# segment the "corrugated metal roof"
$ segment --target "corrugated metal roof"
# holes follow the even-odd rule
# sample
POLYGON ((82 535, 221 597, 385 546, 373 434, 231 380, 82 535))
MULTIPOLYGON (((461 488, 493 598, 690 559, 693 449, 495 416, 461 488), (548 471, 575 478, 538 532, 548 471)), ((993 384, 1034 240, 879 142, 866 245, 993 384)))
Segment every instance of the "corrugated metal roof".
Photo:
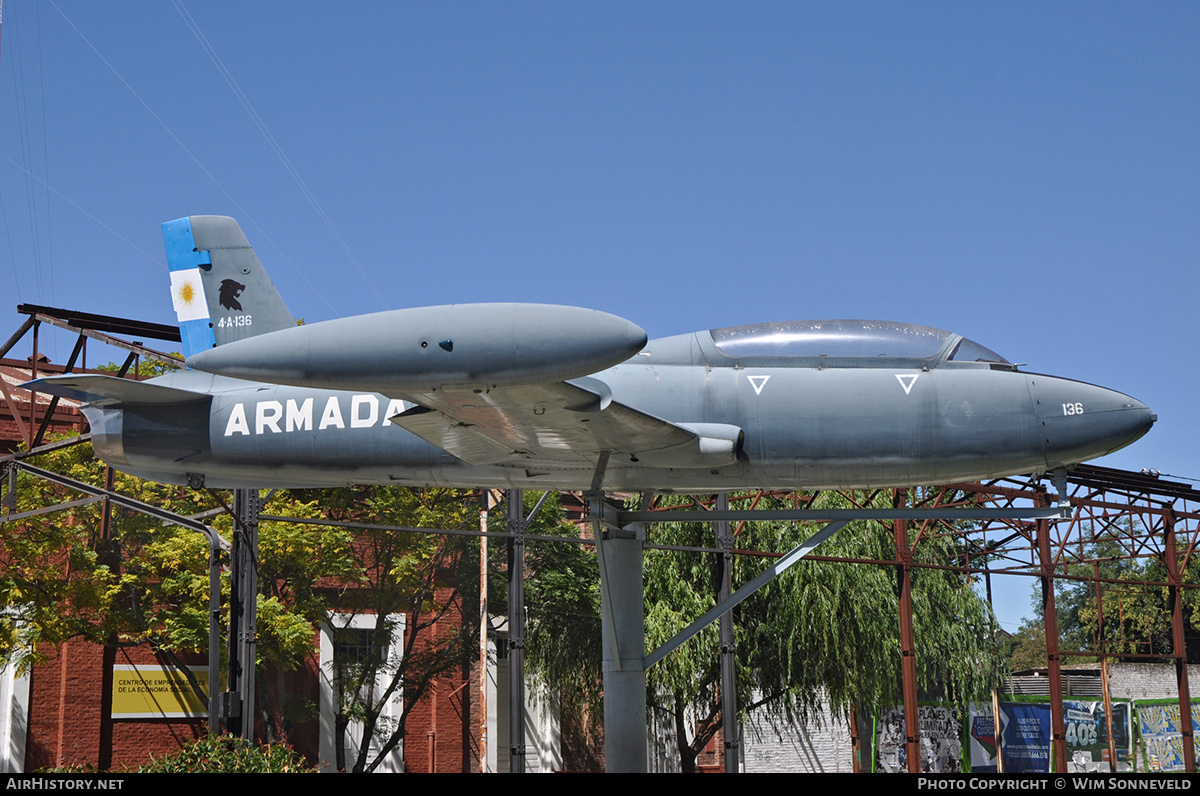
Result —
MULTIPOLYGON (((1050 696, 1050 682, 1047 669, 1030 669, 1015 673, 1005 681, 1000 694, 1050 696)), ((1064 671, 1061 676, 1062 696, 1080 696, 1099 697, 1103 696, 1103 686, 1098 668, 1085 670, 1064 671)))

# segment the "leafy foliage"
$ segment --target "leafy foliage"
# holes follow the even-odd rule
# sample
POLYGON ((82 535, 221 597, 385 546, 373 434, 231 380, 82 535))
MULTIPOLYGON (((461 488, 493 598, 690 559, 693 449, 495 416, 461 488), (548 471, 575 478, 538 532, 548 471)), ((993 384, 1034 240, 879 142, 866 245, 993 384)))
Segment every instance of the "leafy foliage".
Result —
POLYGON ((212 735, 203 737, 185 745, 175 753, 159 758, 137 768, 136 773, 316 773, 317 769, 305 763, 302 757, 285 744, 266 745, 260 746, 229 735, 212 735))
MULTIPOLYGON (((808 560, 794 566, 734 610, 738 701, 744 713, 760 709, 779 722, 815 713, 824 698, 843 714, 858 706, 891 706, 902 701, 896 571, 894 567, 808 560)), ((592 548, 530 541, 527 563, 532 575, 526 584, 528 664, 539 676, 562 690, 564 715, 595 703, 600 685, 599 606, 596 558, 592 548)), ((993 615, 970 578, 942 568, 912 569, 919 688, 945 694, 961 703, 986 695, 1003 674, 993 615)), ((683 770, 692 770, 696 756, 720 726, 718 630, 714 623, 648 671, 648 705, 674 723, 683 770)), ((654 650, 717 602, 716 566, 713 554, 680 550, 645 550, 646 650, 654 650)), ((892 530, 877 523, 851 523, 817 551, 823 556, 894 561, 892 530)), ((813 525, 756 522, 743 525, 737 536, 737 548, 784 553, 817 530, 813 525)), ((708 523, 661 523, 649 528, 652 542, 683 547, 712 547, 713 533, 708 523)), ((944 565, 959 552, 950 536, 925 536, 915 548, 914 563, 944 565)), ((734 556, 734 588, 756 576, 772 559, 734 556)), ((548 503, 533 533, 577 535, 578 531, 565 525, 548 503)), ((846 508, 850 505, 835 492, 816 495, 813 508, 846 508)), ((759 501, 757 508, 790 508, 777 498, 759 501)), ((664 496, 657 505, 681 505, 691 498, 664 496)))
MULTIPOLYGON (((334 614, 372 617, 373 631, 368 635, 370 649, 354 663, 343 662, 335 675, 335 725, 339 770, 374 771, 404 736, 410 711, 441 675, 468 667, 477 654, 478 578, 468 576, 478 568, 478 542, 463 536, 444 536, 368 528, 355 530, 345 550, 349 557, 337 579, 328 579, 307 587, 322 599, 327 622, 334 614), (388 617, 404 613, 407 622, 402 654, 397 661, 387 655, 394 634, 388 617), (351 760, 343 757, 344 737, 353 722, 362 726, 361 742, 351 760), (401 714, 389 718, 386 706, 402 686, 404 699, 401 714), (417 646, 418 637, 432 639, 432 643, 417 646), (457 615, 458 623, 439 621, 457 615)), ((322 508, 329 519, 413 528, 476 529, 478 522, 478 504, 472 493, 460 490, 371 487, 320 492, 322 508)))
POLYGON ((1008 670, 1015 672, 1047 666, 1047 650, 1044 621, 1040 619, 1025 619, 1015 634, 1009 639, 1006 655, 1008 670))
MULTIPOLYGON (((1056 579, 1056 615, 1059 650, 1095 654, 1072 656, 1077 663, 1095 660, 1102 651, 1111 656, 1171 655, 1175 650, 1171 624, 1172 598, 1161 533, 1136 527, 1131 519, 1123 518, 1115 522, 1106 536, 1074 547, 1074 560, 1061 565, 1060 570, 1081 580, 1056 579), (1086 578, 1099 578, 1092 583, 1086 578)), ((1184 639, 1188 662, 1200 662, 1200 588, 1200 564, 1194 556, 1187 556, 1181 539, 1177 560, 1184 567, 1182 597, 1184 639)), ((1046 666, 1044 624, 1040 619, 1026 622, 1017 633, 1037 634, 1037 647, 1043 652, 1039 661, 1035 655, 1020 659, 1016 657, 1021 645, 1015 645, 1011 664, 1014 669, 1046 666)), ((1040 584, 1034 586, 1031 595, 1032 609, 1039 618, 1043 609, 1040 584)))
MULTIPOLYGON (((902 701, 896 568, 806 559, 786 571, 733 611, 739 704, 745 713, 759 708, 778 720, 814 714, 823 698, 844 715, 858 706, 890 706, 902 701)), ((985 695, 1001 675, 1001 661, 994 642, 994 621, 988 606, 975 592, 970 579, 949 570, 913 568, 914 631, 918 648, 918 687, 929 693, 943 691, 961 703, 985 695)), ((685 771, 720 724, 718 632, 715 624, 649 671, 650 704, 673 717, 685 771)), ((714 563, 711 554, 650 550, 646 555, 647 649, 654 649, 715 603, 714 563)), ((894 561, 892 529, 869 521, 849 524, 818 550, 821 556, 894 561)), ((816 530, 810 525, 747 522, 738 535, 738 548, 786 552, 816 530)), ((712 545, 712 530, 704 524, 664 524, 653 526, 654 542, 699 546, 712 545)), ((935 536, 923 539, 915 550, 915 563, 945 564, 956 551, 952 539, 935 536)), ((756 575, 770 560, 740 555, 734 559, 734 589, 756 575)), ((817 495, 812 508, 849 508, 843 497, 829 492, 817 495)), ((757 508, 783 508, 777 498, 760 501, 757 508)))
MULTIPOLYGON (((598 563, 593 547, 577 543, 528 540, 525 566, 529 575, 525 583, 527 671, 536 678, 557 688, 564 711, 576 711, 599 702, 601 690, 600 603, 598 563)), ((556 494, 550 494, 527 530, 531 534, 579 539, 579 529, 567 522, 556 494)), ((507 595, 497 593, 492 601, 493 610, 502 614, 506 609, 507 595)), ((525 516, 531 511, 539 494, 525 493, 525 516)), ((505 584, 507 578, 495 577, 490 582, 505 584)), ((500 552, 491 560, 503 560, 500 552)))
MULTIPOLYGON (((158 377, 179 370, 178 366, 151 359, 138 358, 135 370, 137 378, 143 380, 158 377)), ((115 373, 120 373, 122 366, 114 362, 97 366, 97 370, 115 373)), ((182 352, 172 352, 175 357, 183 358, 182 352)))
MULTIPOLYGON (((284 738, 294 722, 312 717, 314 704, 286 693, 281 673, 314 661, 316 629, 337 614, 374 615, 381 627, 390 614, 406 614, 405 653, 399 665, 361 667, 338 701, 338 727, 342 733, 353 718, 366 726, 363 742, 349 763, 354 770, 370 770, 402 737, 409 708, 427 692, 433 678, 467 662, 476 651, 470 624, 479 600, 464 599, 455 575, 461 565, 470 570, 471 545, 460 538, 263 521, 259 528, 258 663, 260 693, 269 738, 284 738), (405 709, 398 721, 382 720, 380 706, 403 685, 405 709), (382 679, 381 699, 369 705, 355 702, 364 681, 382 679), (429 633, 437 620, 456 610, 464 618, 454 630, 429 633), (433 643, 416 645, 422 633, 433 643)), ((126 645, 146 644, 182 666, 178 654, 206 652, 208 645, 209 543, 201 534, 114 506, 108 533, 104 532, 100 502, 0 524, 0 660, 28 668, 56 645, 71 639, 126 645)), ((474 499, 468 492, 375 487, 366 489, 273 493, 264 514, 414 527, 465 528, 478 522, 474 499)), ((231 504, 228 497, 140 480, 117 473, 113 479, 119 492, 186 516, 231 504)), ((94 458, 89 445, 82 444, 41 455, 40 466, 95 485, 104 484, 105 466, 94 458)), ((77 499, 76 493, 22 473, 18 485, 18 513, 77 499)), ((232 519, 224 513, 209 520, 223 539, 232 538, 232 519)), ((228 572, 222 574, 222 592, 228 605, 228 572)))
MULTIPOLYGON (((26 667, 44 655, 37 643, 57 644, 75 638, 104 642, 115 637, 122 643, 149 642, 164 649, 193 651, 207 646, 207 540, 197 534, 114 506, 109 534, 104 534, 103 504, 99 502, 0 526, 0 606, 5 614, 0 622, 0 658, 7 661, 16 656, 26 667), (194 605, 198 595, 203 595, 199 609, 194 605)), ((116 488, 133 497, 187 515, 212 507, 206 496, 180 489, 117 475, 116 488)), ((78 480, 100 485, 104 480, 104 467, 92 457, 90 446, 83 444, 46 454, 39 463, 78 480)), ((73 492, 25 474, 19 475, 17 512, 50 506, 79 497, 73 492)))

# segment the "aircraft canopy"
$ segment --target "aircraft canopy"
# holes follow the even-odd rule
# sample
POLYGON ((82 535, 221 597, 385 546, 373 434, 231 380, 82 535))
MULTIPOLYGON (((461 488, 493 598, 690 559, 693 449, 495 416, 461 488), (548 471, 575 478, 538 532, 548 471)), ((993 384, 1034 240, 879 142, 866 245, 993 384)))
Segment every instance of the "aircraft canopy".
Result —
MULTIPOLYGON (((713 341, 720 351, 730 357, 801 357, 929 359, 935 357, 951 337, 958 337, 949 332, 920 325, 883 321, 853 320, 810 320, 731 327, 711 330, 713 341)), ((989 349, 965 338, 961 338, 947 360, 962 362, 982 362, 1010 364, 1007 360, 989 349)))

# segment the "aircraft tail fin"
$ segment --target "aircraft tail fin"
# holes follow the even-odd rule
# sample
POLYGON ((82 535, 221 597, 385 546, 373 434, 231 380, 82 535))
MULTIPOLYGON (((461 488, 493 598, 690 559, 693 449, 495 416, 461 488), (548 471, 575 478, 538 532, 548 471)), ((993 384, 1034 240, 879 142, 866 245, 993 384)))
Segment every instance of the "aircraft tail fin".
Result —
POLYGON ((234 218, 220 216, 190 216, 162 224, 171 281, 172 302, 180 325, 185 357, 233 341, 293 326, 295 321, 234 218))

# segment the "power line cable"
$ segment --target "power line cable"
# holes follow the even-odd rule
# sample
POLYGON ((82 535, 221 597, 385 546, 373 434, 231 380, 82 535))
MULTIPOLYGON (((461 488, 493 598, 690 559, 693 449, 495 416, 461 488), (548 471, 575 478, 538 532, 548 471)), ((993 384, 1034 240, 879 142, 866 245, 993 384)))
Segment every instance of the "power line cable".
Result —
POLYGON ((80 212, 148 258, 151 262, 161 266, 161 259, 147 252, 85 209, 62 193, 31 172, 22 165, 1 151, 0 156, 24 172, 28 178, 40 183, 60 198, 68 203, 80 212))
MULTIPOLYGON (((41 114, 43 151, 43 167, 46 180, 49 181, 49 161, 46 116, 45 85, 41 39, 40 10, 40 4, 35 4, 37 19, 37 36, 38 82, 41 114)), ((49 186, 47 186, 45 215, 46 219, 46 239, 50 304, 55 305, 54 255, 53 244, 52 222, 49 186)))
POLYGON ((20 144, 22 167, 26 174, 25 183, 26 202, 29 214, 30 239, 36 290, 39 302, 44 302, 41 262, 41 241, 38 231, 38 211, 34 185, 30 177, 33 173, 32 155, 29 144, 28 115, 24 82, 20 77, 24 74, 21 41, 19 36, 12 42, 13 61, 14 67, 13 72, 15 107, 20 144))
MULTIPOLYGON (((3 197, 0 193, 0 218, 3 222, 7 244, 10 254, 10 262, 13 272, 15 286, 18 299, 22 301, 19 273, 16 264, 16 257, 12 239, 11 229, 8 221, 6 209, 3 202, 3 197)), ((0 33, 3 29, 3 0, 0 0, 0 33)), ((16 80, 16 74, 14 69, 14 84, 16 80)))
MULTIPOLYGON (((284 259, 296 272, 325 302, 336 315, 336 311, 321 292, 317 290, 257 223, 253 218, 224 187, 216 177, 207 169, 184 143, 126 80, 59 7, 53 0, 47 0, 88 46, 100 59, 196 165, 218 188, 238 210, 281 255, 284 259)), ((117 235, 123 240, 127 240, 123 236, 117 235)), ((103 225, 107 229, 112 230, 107 225, 103 225)), ((96 219, 89 213, 90 218, 96 219)))
POLYGON ((390 307, 387 302, 318 201, 250 101, 181 0, 172 0, 176 9, 253 122, 310 204, 326 226, 340 247, 386 310, 390 307))

